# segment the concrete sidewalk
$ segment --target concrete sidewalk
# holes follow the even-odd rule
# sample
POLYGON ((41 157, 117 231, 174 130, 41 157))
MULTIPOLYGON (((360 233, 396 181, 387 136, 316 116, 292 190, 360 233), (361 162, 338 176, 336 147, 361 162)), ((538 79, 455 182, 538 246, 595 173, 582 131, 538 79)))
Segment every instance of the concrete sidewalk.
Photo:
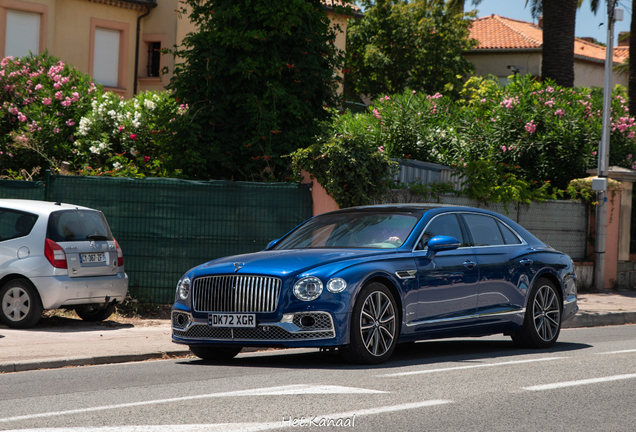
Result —
MULTIPOLYGON (((186 346, 171 343, 171 328, 169 320, 133 320, 129 323, 109 321, 97 324, 84 322, 77 319, 54 317, 44 319, 34 328, 26 330, 14 330, 0 324, 0 373, 65 367, 116 363, 178 357, 191 355, 186 346)), ((580 311, 575 317, 565 322, 563 328, 600 326, 636 323, 636 291, 595 294, 580 294, 578 301, 580 311)))

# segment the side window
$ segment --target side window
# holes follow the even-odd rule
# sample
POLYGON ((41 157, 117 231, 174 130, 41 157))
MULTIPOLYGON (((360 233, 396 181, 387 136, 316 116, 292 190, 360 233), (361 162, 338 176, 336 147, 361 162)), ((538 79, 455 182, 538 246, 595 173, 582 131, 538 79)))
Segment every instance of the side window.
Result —
POLYGON ((509 228, 499 221, 497 221, 497 224, 503 236, 506 245, 507 244, 521 244, 521 241, 519 239, 509 228))
POLYGON ((30 233, 38 217, 38 215, 5 209, 0 209, 0 241, 4 241, 26 236, 30 233))
POLYGON ((440 235, 448 236, 456 238, 463 246, 465 243, 457 216, 454 214, 444 214, 434 218, 426 227, 423 235, 417 245, 416 250, 421 250, 425 248, 429 240, 433 237, 440 235))
POLYGON ((464 214, 463 216, 467 224, 475 246, 480 246, 503 245, 504 241, 496 220, 492 217, 488 216, 472 214, 464 214))

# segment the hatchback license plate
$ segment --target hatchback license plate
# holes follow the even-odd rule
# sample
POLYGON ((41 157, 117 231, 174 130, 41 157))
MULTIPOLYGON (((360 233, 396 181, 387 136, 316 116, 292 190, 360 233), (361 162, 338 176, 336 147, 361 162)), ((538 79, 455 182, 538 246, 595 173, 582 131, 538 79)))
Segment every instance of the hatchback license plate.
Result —
POLYGON ((255 314, 208 314, 208 325, 212 327, 221 327, 244 328, 255 328, 256 326, 255 314))
POLYGON ((80 259, 81 263, 101 263, 106 262, 105 254, 103 253, 87 253, 83 254, 80 254, 80 259))

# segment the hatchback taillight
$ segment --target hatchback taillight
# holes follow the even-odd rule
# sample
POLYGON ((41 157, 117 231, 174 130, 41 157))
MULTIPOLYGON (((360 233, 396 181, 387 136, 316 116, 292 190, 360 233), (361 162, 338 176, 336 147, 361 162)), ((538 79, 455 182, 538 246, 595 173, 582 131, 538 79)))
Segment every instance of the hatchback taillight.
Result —
POLYGON ((116 248, 117 254, 117 265, 120 267, 124 265, 124 261, 122 249, 121 248, 116 240, 114 240, 116 248))
POLYGON ((45 256, 52 266, 56 268, 61 268, 66 269, 67 265, 66 256, 64 250, 55 242, 49 239, 45 239, 45 248, 44 252, 45 256))

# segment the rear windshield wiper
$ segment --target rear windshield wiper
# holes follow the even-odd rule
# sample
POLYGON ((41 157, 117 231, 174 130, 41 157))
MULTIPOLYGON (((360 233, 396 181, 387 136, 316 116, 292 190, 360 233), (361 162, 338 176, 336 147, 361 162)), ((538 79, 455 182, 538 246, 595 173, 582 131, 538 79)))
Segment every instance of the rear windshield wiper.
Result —
POLYGON ((92 240, 107 240, 108 238, 107 236, 100 234, 91 234, 93 235, 89 235, 85 238, 92 240))

